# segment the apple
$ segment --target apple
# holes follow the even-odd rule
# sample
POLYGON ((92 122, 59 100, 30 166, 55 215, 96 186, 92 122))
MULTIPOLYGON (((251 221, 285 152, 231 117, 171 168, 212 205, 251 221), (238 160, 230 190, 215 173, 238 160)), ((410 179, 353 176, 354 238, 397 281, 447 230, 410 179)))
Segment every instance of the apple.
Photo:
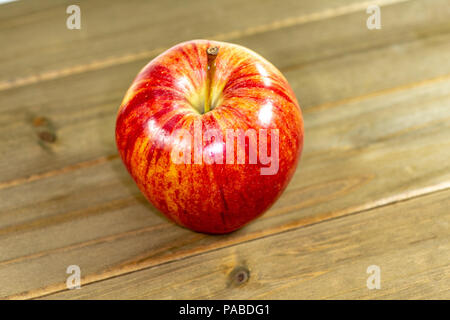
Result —
POLYGON ((301 111, 292 89, 280 71, 269 62, 251 50, 235 44, 205 40, 194 40, 179 44, 169 49, 151 61, 141 70, 128 90, 118 111, 116 125, 116 141, 119 153, 126 167, 142 192, 151 203, 173 221, 194 231, 213 234, 224 234, 238 229, 265 212, 277 199, 286 187, 294 173, 302 151, 304 130, 301 111))

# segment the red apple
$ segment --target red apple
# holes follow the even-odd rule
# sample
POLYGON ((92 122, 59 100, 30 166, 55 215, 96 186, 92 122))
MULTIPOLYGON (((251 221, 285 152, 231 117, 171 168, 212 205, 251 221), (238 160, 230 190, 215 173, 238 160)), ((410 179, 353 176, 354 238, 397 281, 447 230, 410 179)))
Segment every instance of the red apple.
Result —
POLYGON ((154 59, 142 69, 127 92, 117 115, 116 130, 116 141, 121 158, 140 189, 150 202, 172 220, 181 225, 196 231, 216 234, 227 233, 240 228, 266 211, 282 193, 295 171, 303 146, 303 122, 301 112, 293 91, 279 70, 259 55, 244 47, 228 43, 203 40, 194 40, 174 46, 154 59))

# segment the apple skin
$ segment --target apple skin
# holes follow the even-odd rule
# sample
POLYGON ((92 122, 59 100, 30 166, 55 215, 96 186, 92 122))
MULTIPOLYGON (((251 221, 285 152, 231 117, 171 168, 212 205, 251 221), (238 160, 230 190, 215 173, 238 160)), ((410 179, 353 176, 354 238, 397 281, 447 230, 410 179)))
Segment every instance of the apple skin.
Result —
MULTIPOLYGON (((286 187, 295 172, 302 150, 304 132, 302 114, 296 98, 286 79, 271 63, 249 49, 229 43, 205 40, 193 40, 176 45, 155 58, 140 71, 125 96, 118 112, 116 124, 116 142, 122 160, 141 191, 151 203, 173 221, 194 231, 212 234, 225 234, 240 228, 266 211, 277 199, 286 187), (194 134, 194 121, 200 121, 203 130, 216 129, 225 133, 225 129, 279 129, 279 170, 273 175, 261 175, 260 169, 268 166, 260 163, 231 164, 227 163, 177 164, 172 161, 171 153, 177 142, 171 135, 175 130, 184 129, 194 134), (215 46, 220 47, 215 63, 215 71, 211 84, 211 94, 216 105, 211 111, 201 114, 201 107, 207 91, 205 87, 208 66, 206 49, 215 46), (261 119, 263 107, 265 115, 261 119)), ((202 141, 202 152, 219 153, 226 159, 226 148, 210 150, 208 141, 202 141)))

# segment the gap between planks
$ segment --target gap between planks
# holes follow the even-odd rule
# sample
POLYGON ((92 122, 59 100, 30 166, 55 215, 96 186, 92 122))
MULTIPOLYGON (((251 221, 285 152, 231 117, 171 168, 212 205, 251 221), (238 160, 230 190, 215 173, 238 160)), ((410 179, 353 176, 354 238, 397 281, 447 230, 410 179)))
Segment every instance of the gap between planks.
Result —
MULTIPOLYGON (((450 188, 450 181, 439 184, 403 193, 361 205, 355 206, 335 212, 323 214, 303 219, 287 226, 281 226, 250 235, 224 242, 219 246, 210 245, 183 252, 180 254, 174 254, 173 258, 160 262, 156 261, 148 264, 144 262, 133 265, 106 271, 102 273, 82 277, 81 282, 84 286, 94 283, 118 277, 151 268, 168 264, 174 262, 231 247, 247 242, 257 241, 261 239, 266 238, 319 224, 349 216, 371 211, 383 207, 429 195, 433 193, 441 192, 450 188)), ((36 299, 68 290, 65 283, 61 283, 37 289, 4 297, 6 300, 29 299, 36 299)))
MULTIPOLYGON (((255 35, 290 27, 333 18, 350 14, 366 10, 371 5, 377 5, 381 7, 407 2, 412 0, 376 0, 372 1, 367 1, 359 3, 353 3, 349 5, 308 14, 295 17, 290 17, 285 19, 274 21, 270 23, 248 28, 215 35, 208 38, 223 41, 228 41, 243 37, 255 35)), ((119 56, 114 56, 99 60, 95 60, 89 63, 64 68, 57 70, 53 70, 40 73, 16 79, 5 80, 0 82, 0 91, 4 91, 15 88, 29 85, 44 81, 54 80, 60 78, 81 73, 98 70, 113 66, 132 62, 147 58, 148 59, 166 50, 168 48, 156 48, 135 53, 131 53, 119 56)))
MULTIPOLYGON (((293 224, 291 228, 279 227, 265 231, 251 237, 243 237, 236 242, 236 239, 226 242, 219 246, 215 246, 211 245, 186 252, 170 260, 159 263, 158 262, 148 265, 144 263, 105 272, 84 277, 81 280, 84 286, 109 279, 118 277, 158 266, 162 266, 173 262, 231 247, 247 242, 255 241, 288 232, 292 232, 298 229, 308 227, 333 220, 370 211, 400 202, 406 201, 450 189, 450 182, 446 182, 437 185, 419 189, 362 205, 349 208, 329 214, 319 215, 315 217, 304 219, 293 224)), ((5 297, 6 300, 25 299, 36 299, 68 290, 65 283, 61 283, 34 290, 5 297)))

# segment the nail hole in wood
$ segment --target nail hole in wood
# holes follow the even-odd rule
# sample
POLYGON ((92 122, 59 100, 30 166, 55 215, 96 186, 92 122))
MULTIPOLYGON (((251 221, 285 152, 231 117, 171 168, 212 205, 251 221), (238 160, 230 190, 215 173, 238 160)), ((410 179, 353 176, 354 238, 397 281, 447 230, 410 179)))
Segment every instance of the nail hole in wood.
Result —
POLYGON ((238 267, 236 267, 232 272, 230 276, 232 281, 235 285, 242 285, 249 281, 250 276, 250 272, 246 267, 240 266, 238 267))
POLYGON ((56 141, 56 135, 53 133, 49 131, 42 131, 38 133, 39 138, 43 141, 50 143, 52 143, 56 141))

